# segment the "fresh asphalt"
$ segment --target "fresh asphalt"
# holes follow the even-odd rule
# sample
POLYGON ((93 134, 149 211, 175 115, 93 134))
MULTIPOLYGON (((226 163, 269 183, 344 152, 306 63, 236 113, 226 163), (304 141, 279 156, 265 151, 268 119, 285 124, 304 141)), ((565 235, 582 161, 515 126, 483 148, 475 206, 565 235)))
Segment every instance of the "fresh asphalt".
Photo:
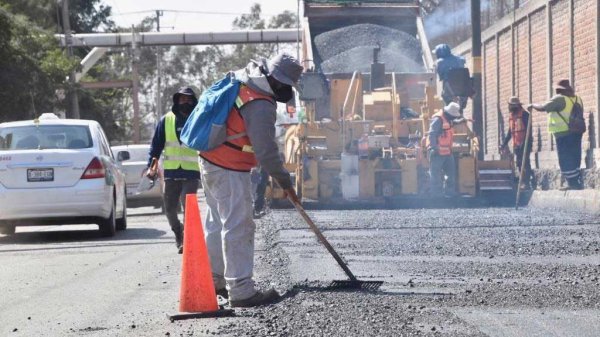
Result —
POLYGON ((180 281, 181 256, 176 254, 173 236, 163 214, 152 208, 129 209, 129 228, 112 238, 101 238, 91 225, 18 228, 14 236, 0 236, 0 336, 400 336, 599 336, 600 330, 600 222, 595 216, 544 210, 500 208, 366 210, 308 210, 310 215, 359 279, 385 281, 379 292, 341 292, 326 288, 331 280, 346 277, 293 209, 273 210, 257 223, 256 263, 255 274, 259 287, 275 286, 285 297, 275 305, 239 310, 233 318, 200 319, 170 323, 165 314, 177 312, 180 281))

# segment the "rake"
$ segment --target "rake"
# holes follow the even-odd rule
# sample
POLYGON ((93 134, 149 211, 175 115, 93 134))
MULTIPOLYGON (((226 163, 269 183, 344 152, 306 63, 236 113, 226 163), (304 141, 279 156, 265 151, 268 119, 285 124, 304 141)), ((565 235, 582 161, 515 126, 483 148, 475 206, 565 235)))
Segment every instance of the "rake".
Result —
POLYGON ((303 218, 321 242, 343 270, 350 280, 335 280, 330 284, 329 288, 336 289, 357 289, 373 291, 378 290, 383 283, 383 281, 363 281, 356 278, 347 265, 337 253, 319 229, 307 214, 301 205, 290 198, 288 198, 292 203, 298 212, 303 218))

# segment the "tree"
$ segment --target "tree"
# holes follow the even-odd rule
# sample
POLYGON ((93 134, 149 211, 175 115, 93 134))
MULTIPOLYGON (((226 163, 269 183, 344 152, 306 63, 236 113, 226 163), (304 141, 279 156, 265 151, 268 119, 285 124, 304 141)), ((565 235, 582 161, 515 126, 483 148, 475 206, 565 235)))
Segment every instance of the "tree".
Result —
MULTIPOLYGON (((243 68, 252 60, 257 60, 274 56, 284 46, 274 43, 269 44, 243 44, 232 46, 208 46, 203 48, 184 46, 173 47, 165 55, 163 62, 163 88, 161 97, 163 98, 163 111, 169 111, 172 103, 171 98, 180 86, 192 86, 198 94, 229 71, 243 68)), ((290 11, 285 11, 271 18, 268 23, 263 18, 260 4, 255 4, 251 6, 249 14, 244 14, 234 19, 232 26, 234 30, 277 28, 292 28, 297 25, 296 14, 290 11)), ((287 49, 291 45, 287 44, 287 49)))
POLYGON ((75 66, 74 62, 65 57, 59 48, 53 36, 46 31, 37 27, 25 17, 21 15, 16 16, 8 12, 6 4, 0 2, 0 86, 0 121, 14 120, 32 118, 44 112, 51 111, 60 104, 56 96, 56 89, 60 88, 69 70, 75 66))

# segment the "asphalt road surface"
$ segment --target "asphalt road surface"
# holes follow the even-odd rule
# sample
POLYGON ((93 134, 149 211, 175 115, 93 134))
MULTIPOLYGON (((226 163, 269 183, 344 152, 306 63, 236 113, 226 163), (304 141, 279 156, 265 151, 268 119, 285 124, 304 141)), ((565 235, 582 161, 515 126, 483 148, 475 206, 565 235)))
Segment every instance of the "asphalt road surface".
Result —
POLYGON ((274 286, 286 295, 279 303, 264 307, 236 310, 235 317, 170 322, 165 314, 177 312, 180 280, 181 256, 176 254, 173 236, 163 215, 151 208, 129 209, 129 228, 112 238, 99 238, 95 226, 18 227, 14 236, 0 236, 0 336, 402 336, 600 336, 600 227, 598 217, 534 209, 487 208, 422 210, 308 210, 359 279, 385 281, 378 292, 336 291, 326 288, 331 280, 345 278, 344 274, 293 210, 275 210, 257 222, 258 233, 255 275, 260 287, 274 286))

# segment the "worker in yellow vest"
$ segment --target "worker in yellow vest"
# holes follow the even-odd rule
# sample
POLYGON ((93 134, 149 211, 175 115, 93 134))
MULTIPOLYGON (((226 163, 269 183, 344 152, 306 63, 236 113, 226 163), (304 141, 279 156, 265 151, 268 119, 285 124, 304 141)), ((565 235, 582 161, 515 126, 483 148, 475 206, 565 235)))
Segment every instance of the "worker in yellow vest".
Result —
POLYGON ((550 101, 544 104, 533 104, 528 106, 538 111, 543 111, 548 113, 548 131, 555 137, 560 170, 563 176, 569 185, 561 190, 573 189, 578 190, 583 189, 583 183, 580 170, 582 155, 582 136, 585 131, 585 121, 583 117, 583 104, 581 98, 575 94, 568 79, 562 79, 554 86, 556 94, 550 101))
MULTIPOLYGON (((180 255, 183 251, 183 225, 179 219, 177 213, 181 205, 185 205, 185 194, 196 194, 199 184, 200 177, 197 151, 189 148, 182 144, 180 140, 180 133, 187 119, 197 103, 197 98, 193 90, 188 87, 183 87, 173 95, 173 102, 172 111, 162 117, 156 128, 149 153, 150 158, 148 162, 149 168, 153 158, 159 159, 163 154, 164 181, 165 185, 163 199, 167 219, 171 228, 175 235, 176 245, 180 255)), ((147 175, 153 177, 158 173, 149 169, 147 175)))

